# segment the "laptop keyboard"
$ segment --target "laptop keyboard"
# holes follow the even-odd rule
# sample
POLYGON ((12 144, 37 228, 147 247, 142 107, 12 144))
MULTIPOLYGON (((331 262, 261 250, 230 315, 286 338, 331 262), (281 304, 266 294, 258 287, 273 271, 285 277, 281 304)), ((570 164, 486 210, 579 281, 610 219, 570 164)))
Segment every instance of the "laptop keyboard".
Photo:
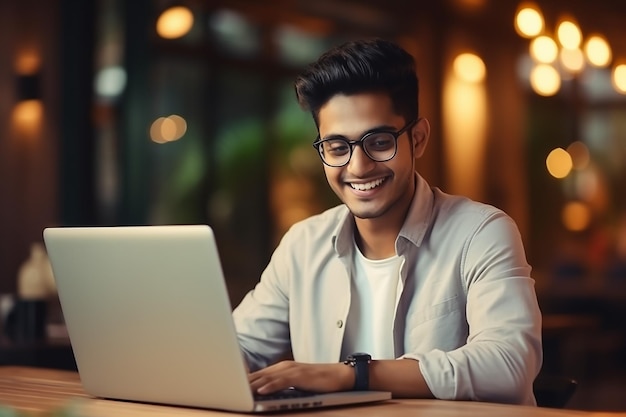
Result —
POLYGON ((316 395, 317 393, 309 391, 300 390, 293 388, 282 390, 274 393, 268 394, 254 394, 254 399, 257 401, 262 401, 275 400, 286 399, 307 397, 316 395))

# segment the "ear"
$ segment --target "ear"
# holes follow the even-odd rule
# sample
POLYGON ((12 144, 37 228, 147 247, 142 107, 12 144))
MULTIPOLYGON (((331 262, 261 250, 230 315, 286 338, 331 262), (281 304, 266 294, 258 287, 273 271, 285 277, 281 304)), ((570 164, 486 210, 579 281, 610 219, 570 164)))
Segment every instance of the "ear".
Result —
POLYGON ((420 158, 423 154, 426 148, 430 134, 430 124, 426 118, 419 118, 416 124, 411 130, 412 137, 414 149, 414 155, 415 159, 420 158))

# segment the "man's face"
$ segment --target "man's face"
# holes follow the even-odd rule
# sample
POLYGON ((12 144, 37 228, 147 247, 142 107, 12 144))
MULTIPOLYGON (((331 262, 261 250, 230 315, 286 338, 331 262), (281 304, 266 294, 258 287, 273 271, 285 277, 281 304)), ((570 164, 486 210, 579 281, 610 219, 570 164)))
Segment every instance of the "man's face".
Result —
MULTIPOLYGON (((394 158, 385 162, 375 162, 366 155, 361 146, 355 146, 350 161, 344 167, 331 167, 323 165, 329 185, 341 200, 357 218, 368 219, 400 220, 404 216, 412 198, 414 189, 414 157, 419 157, 423 151, 420 144, 412 151, 412 143, 420 143, 415 132, 421 128, 419 124, 398 137, 398 150, 394 158), (409 139, 412 133, 415 140, 409 139)), ((342 136, 352 141, 359 140, 366 132, 379 128, 385 128, 392 131, 397 131, 403 128, 408 121, 393 111, 391 101, 387 94, 380 93, 364 93, 353 95, 335 95, 319 110, 319 134, 322 139, 334 135, 342 136)))

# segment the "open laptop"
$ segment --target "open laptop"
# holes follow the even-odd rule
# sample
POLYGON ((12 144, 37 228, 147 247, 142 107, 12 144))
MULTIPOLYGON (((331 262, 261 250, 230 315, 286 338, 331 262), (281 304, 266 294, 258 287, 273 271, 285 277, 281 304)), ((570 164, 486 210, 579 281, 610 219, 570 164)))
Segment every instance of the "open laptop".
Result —
POLYGON ((52 266, 63 313, 81 380, 86 392, 95 397, 247 412, 303 409, 378 401, 392 398, 389 392, 342 392, 295 398, 257 400, 251 391, 231 314, 231 307, 212 229, 205 225, 161 226, 50 228, 44 230, 44 240, 52 266))

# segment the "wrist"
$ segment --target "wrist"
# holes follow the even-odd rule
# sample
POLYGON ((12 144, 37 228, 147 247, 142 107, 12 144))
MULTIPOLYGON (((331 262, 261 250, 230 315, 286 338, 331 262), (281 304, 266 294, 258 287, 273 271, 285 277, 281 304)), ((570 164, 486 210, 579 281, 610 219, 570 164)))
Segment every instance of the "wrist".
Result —
POLYGON ((355 375, 354 371, 351 367, 347 366, 342 362, 336 364, 338 381, 340 385, 339 391, 352 391, 355 383, 355 375))

